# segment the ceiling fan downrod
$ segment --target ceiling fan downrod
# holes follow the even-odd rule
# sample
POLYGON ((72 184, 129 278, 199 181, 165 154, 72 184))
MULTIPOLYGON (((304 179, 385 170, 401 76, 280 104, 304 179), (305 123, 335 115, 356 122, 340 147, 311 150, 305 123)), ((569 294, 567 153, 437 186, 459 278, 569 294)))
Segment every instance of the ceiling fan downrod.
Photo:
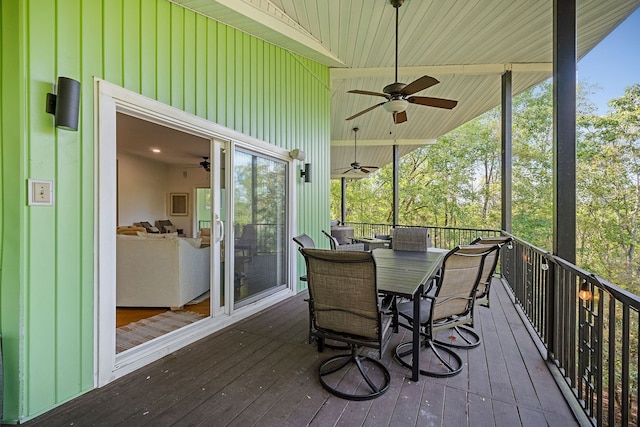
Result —
POLYGON ((395 81, 397 84, 398 80, 398 39, 399 15, 399 7, 403 4, 404 0, 390 0, 391 5, 395 8, 396 12, 395 33, 395 81))
POLYGON ((354 127, 353 129, 354 133, 354 160, 353 164, 357 164, 357 133, 359 129, 358 127, 354 127))

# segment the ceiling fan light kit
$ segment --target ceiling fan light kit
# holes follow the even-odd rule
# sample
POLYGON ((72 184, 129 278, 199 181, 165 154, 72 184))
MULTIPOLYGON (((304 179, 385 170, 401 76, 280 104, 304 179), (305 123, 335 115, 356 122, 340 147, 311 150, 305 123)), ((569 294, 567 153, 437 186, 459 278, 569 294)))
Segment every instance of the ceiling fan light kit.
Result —
POLYGON ((383 107, 387 112, 396 113, 405 111, 409 103, 407 100, 401 99, 394 99, 396 100, 391 100, 383 105, 383 107))
POLYGON ((395 28, 395 82, 384 87, 382 93, 362 90, 351 90, 347 93, 374 96, 386 97, 386 101, 381 102, 357 113, 347 118, 346 120, 351 120, 377 108, 381 105, 388 112, 393 113, 393 119, 395 124, 399 124, 407 121, 407 115, 405 111, 409 103, 413 104, 445 109, 452 109, 457 105, 457 101, 447 99, 418 96, 411 96, 414 94, 435 85, 440 81, 430 76, 423 76, 408 84, 398 82, 398 35, 399 9, 405 0, 389 0, 390 4, 396 9, 395 28))

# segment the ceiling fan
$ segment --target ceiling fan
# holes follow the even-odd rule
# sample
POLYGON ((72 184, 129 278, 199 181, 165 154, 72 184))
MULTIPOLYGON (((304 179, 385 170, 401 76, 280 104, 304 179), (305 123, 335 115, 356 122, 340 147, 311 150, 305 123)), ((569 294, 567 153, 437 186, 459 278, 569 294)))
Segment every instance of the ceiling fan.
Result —
MULTIPOLYGON (((358 126, 353 128, 354 134, 354 161, 350 164, 350 168, 340 173, 345 174, 351 172, 351 171, 356 172, 360 172, 366 174, 370 173, 372 169, 378 169, 378 166, 362 166, 357 160, 357 131, 359 130, 358 126)), ((341 170, 344 168, 339 168, 337 170, 341 170)))
POLYGON ((209 161, 209 156, 202 156, 202 160, 199 164, 198 162, 198 166, 194 165, 191 167, 197 168, 201 168, 207 171, 207 172, 211 172, 211 164, 209 161))
POLYGON ((382 106, 387 111, 392 113, 395 125, 407 121, 406 109, 409 103, 414 104, 445 109, 452 109, 457 105, 457 101, 440 98, 417 96, 412 96, 413 94, 438 84, 438 80, 430 76, 423 76, 408 84, 398 82, 398 33, 399 9, 405 0, 390 0, 391 5, 396 9, 395 42, 395 82, 388 85, 383 88, 383 93, 360 90, 350 90, 348 93, 385 97, 386 101, 379 103, 349 117, 345 120, 351 120, 376 108, 382 106))
POLYGON ((199 164, 206 172, 210 172, 210 162, 208 161, 209 157, 207 156, 203 156, 203 162, 202 160, 199 164))

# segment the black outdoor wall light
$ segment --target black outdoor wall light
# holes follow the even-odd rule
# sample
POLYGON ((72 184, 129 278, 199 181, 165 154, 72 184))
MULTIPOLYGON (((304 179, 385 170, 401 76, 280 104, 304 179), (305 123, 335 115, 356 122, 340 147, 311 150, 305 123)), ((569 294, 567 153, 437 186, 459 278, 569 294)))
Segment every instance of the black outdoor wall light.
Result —
POLYGON ((304 163, 304 168, 300 170, 300 178, 304 178, 304 182, 307 183, 311 182, 311 164, 309 163, 304 163))
MULTIPOLYGON (((304 168, 300 170, 300 177, 303 178, 305 183, 311 182, 311 163, 305 163, 304 168)), ((289 156, 293 159, 303 161, 306 159, 306 155, 303 150, 298 149, 294 149, 289 152, 289 156)))
POLYGON ((80 82, 66 77, 58 77, 57 94, 48 93, 46 103, 46 112, 55 116, 55 126, 63 129, 77 131, 78 127, 80 92, 80 82))

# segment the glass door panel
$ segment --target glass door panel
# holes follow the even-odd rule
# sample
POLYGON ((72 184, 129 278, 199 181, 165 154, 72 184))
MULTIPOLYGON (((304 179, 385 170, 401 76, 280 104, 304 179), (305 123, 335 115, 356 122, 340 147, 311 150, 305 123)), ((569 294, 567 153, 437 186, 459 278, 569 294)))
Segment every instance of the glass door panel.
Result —
POLYGON ((234 269, 233 273, 234 303, 235 308, 260 299, 286 287, 286 277, 287 245, 285 239, 287 224, 287 182, 288 166, 286 162, 236 149, 234 153, 234 187, 233 191, 234 205, 234 269))

